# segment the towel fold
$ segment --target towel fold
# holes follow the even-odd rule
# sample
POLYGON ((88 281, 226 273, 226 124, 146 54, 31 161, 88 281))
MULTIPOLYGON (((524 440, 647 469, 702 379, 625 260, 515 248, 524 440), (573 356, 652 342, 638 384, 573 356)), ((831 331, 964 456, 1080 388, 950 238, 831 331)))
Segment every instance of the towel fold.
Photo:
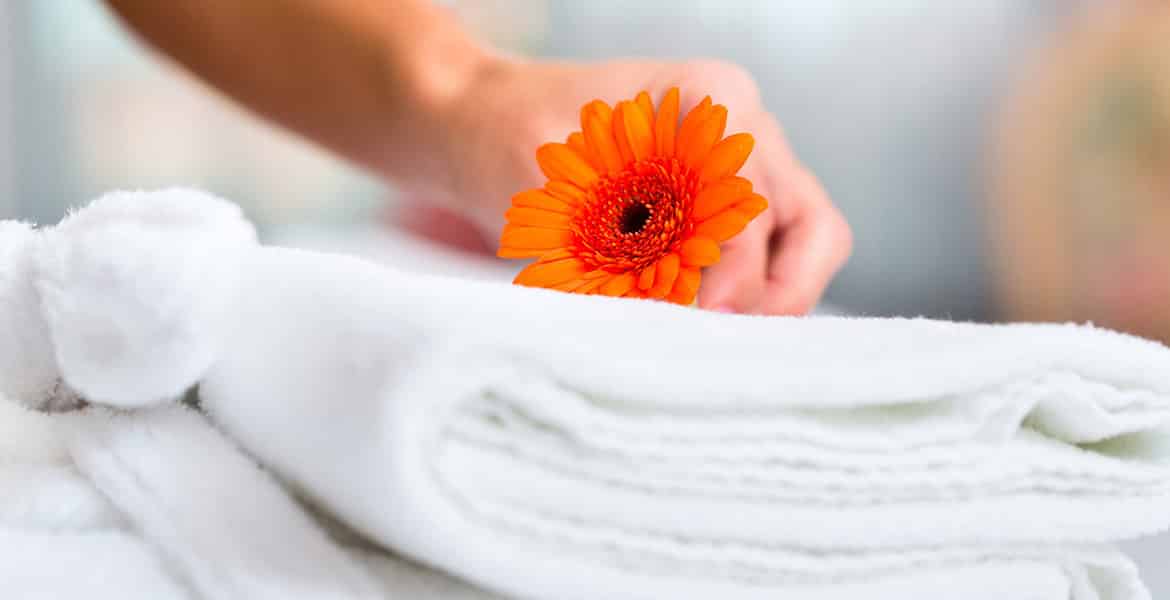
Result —
POLYGON ((224 358, 204 377, 200 390, 212 415, 263 460, 356 527, 392 547, 505 594, 535 598, 765 598, 787 593, 803 598, 882 598, 887 597, 1137 599, 1149 597, 1131 564, 1107 543, 1163 530, 1170 524, 1170 462, 1165 427, 1170 421, 1170 355, 1158 344, 1084 326, 990 326, 917 320, 760 318, 719 315, 658 304, 575 296, 505 286, 398 274, 351 259, 263 248, 239 264, 250 284, 234 300, 224 358))
POLYGON ((378 598, 377 588, 367 574, 328 540, 323 532, 264 472, 242 456, 196 413, 180 407, 162 407, 127 417, 93 409, 74 418, 69 431, 71 452, 80 470, 122 510, 135 529, 156 545, 178 575, 205 600, 278 599, 362 600, 378 598))
POLYGON ((33 600, 51 600, 60 598, 186 600, 194 597, 169 574, 165 561, 155 553, 149 542, 130 531, 121 511, 93 486, 71 459, 64 424, 74 416, 54 416, 33 412, 17 405, 0 393, 0 597, 33 600))
MULTIPOLYGON (((504 285, 408 275, 349 258, 257 246, 237 212, 204 198, 189 198, 180 211, 146 197, 120 196, 90 215, 81 212, 41 240, 33 275, 56 362, 51 370, 93 402, 139 408, 198 383, 203 407, 228 435, 297 490, 373 541, 500 593, 522 598, 803 598, 829 600, 920 597, 1088 600, 1148 600, 1134 565, 1109 543, 1164 530, 1170 523, 1170 354, 1156 343, 1086 327, 1043 325, 992 326, 917 320, 743 317, 631 300, 576 296, 504 285)), ((261 536, 253 555, 198 530, 213 523, 183 500, 164 496, 159 506, 180 506, 190 518, 131 516, 174 561, 195 573, 205 563, 244 573, 276 538, 240 527, 240 540, 261 536)), ((100 473, 135 472, 165 482, 167 470, 138 449, 135 462, 77 462, 114 502, 134 506, 138 481, 100 473)), ((227 512, 243 522, 270 523, 260 505, 227 512)), ((274 514, 301 520, 265 491, 274 514)))

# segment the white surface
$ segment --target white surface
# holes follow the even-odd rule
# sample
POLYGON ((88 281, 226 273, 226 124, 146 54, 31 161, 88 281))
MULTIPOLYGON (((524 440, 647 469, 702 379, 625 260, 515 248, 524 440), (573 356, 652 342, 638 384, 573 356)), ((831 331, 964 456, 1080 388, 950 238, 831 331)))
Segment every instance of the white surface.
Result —
MULTIPOLYGON (((352 254, 405 269, 426 272, 433 270, 446 274, 478 276, 493 279, 506 279, 511 273, 505 266, 493 261, 468 263, 456 254, 448 254, 430 245, 395 232, 374 228, 362 228, 354 230, 332 230, 311 228, 281 230, 273 237, 274 241, 285 245, 352 254), (436 263, 436 255, 443 258, 436 263)), ((1164 533, 1152 538, 1122 544, 1125 551, 1133 557, 1138 564, 1154 598, 1170 597, 1170 534, 1164 533)))
MULTIPOLYGON (((534 598, 773 597, 777 592, 822 599, 911 597, 1146 600, 1131 563, 1099 542, 1166 529, 1170 494, 1170 352, 1150 342, 1089 328, 1053 326, 997 327, 913 320, 751 318, 711 313, 659 303, 570 295, 506 285, 403 274, 344 257, 237 245, 234 260, 217 260, 204 243, 241 228, 214 205, 188 196, 172 210, 139 197, 91 207, 34 247, 34 271, 61 374, 79 393, 123 406, 139 405, 152 387, 182 389, 198 380, 205 408, 246 450, 363 532, 397 549, 497 590, 534 598), (210 350, 209 372, 183 383, 186 368, 155 369, 176 344, 210 350)), ((183 430, 130 417, 110 433, 84 415, 71 450, 83 472, 194 582, 240 570, 236 588, 262 591, 300 580, 286 567, 304 558, 262 541, 285 537, 310 555, 323 556, 295 534, 308 526, 281 494, 259 489, 248 468, 221 469, 234 454, 194 438, 167 446, 183 430), (224 489, 239 489, 251 502, 222 508, 224 489), (215 541, 250 540, 240 547, 215 541)), ((345 569, 322 568, 320 573, 343 578, 345 569)), ((195 586, 213 599, 223 589, 195 586)), ((313 589, 346 589, 337 581, 313 589)))
POLYGON ((1143 579, 1151 593, 1151 597, 1156 600, 1162 600, 1170 597, 1170 533, 1163 533, 1155 537, 1126 543, 1121 546, 1122 550, 1137 563, 1143 579))
POLYGON ((332 533, 345 545, 337 548, 268 476, 198 415, 170 406, 135 414, 111 414, 105 410, 51 416, 27 411, 0 397, 0 524, 0 597, 24 600, 83 598, 90 600, 225 600, 275 598, 346 600, 381 598, 424 600, 487 600, 489 594, 366 545, 331 522, 332 533))
MULTIPOLYGON (((251 287, 238 301, 229 351, 202 384, 208 407, 245 446, 367 533, 383 542, 495 589, 535 597, 565 597, 566 582, 587 581, 592 597, 752 597, 768 588, 743 583, 756 577, 804 597, 899 597, 897 593, 954 594, 956 571, 941 564, 980 564, 969 579, 999 584, 1012 573, 1019 597, 1067 598, 1063 567, 1079 564, 1098 571, 1093 580, 1133 585, 1126 563, 1106 551, 1074 544, 1150 532, 1165 526, 1167 470, 1135 453, 1132 466, 1066 445, 1151 428, 1167 419, 1170 366, 1166 351, 1141 340, 1072 327, 980 327, 917 321, 743 319, 651 303, 579 297, 504 286, 398 277, 357 262, 271 249, 244 264, 251 287), (792 578, 831 575, 859 580, 858 586, 805 588, 792 578), (916 578, 876 580, 864 572, 896 573, 909 562, 941 565, 913 570, 916 578), (1017 553, 1037 559, 1028 576, 1013 570, 1017 553), (292 425, 273 430, 260 416, 278 411, 292 425), (1051 437, 1041 438, 1019 428, 1024 415, 1051 437), (916 411, 888 406, 900 402, 922 403, 916 411), (858 475, 878 468, 884 472, 874 480, 858 475), (332 417, 342 397, 346 418, 332 417)), ((1143 598, 1139 592, 1099 589, 1104 598, 1143 598)))

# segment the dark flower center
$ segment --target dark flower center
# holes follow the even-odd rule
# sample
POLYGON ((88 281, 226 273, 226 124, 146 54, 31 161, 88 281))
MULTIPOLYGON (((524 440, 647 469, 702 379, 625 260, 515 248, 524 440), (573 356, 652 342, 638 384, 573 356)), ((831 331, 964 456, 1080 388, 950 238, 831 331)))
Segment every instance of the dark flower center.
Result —
POLYGON ((641 203, 633 203, 626 206, 621 216, 619 227, 619 231, 624 234, 630 234, 639 232, 644 228, 651 215, 651 210, 649 206, 641 203))
POLYGON ((669 253, 688 236, 693 225, 690 220, 694 196, 698 188, 698 176, 675 159, 653 158, 638 162, 622 172, 601 177, 589 190, 589 199, 576 214, 571 224, 576 252, 585 262, 587 269, 603 269, 611 273, 644 268, 655 263, 669 253))

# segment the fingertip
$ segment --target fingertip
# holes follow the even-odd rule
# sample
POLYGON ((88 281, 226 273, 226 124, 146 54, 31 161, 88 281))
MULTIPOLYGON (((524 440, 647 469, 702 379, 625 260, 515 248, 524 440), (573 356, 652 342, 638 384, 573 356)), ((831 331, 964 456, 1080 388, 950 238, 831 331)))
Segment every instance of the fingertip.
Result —
POLYGON ((711 273, 705 272, 704 273, 698 296, 698 305, 701 309, 719 312, 736 312, 735 306, 731 301, 729 293, 722 288, 728 287, 720 283, 718 278, 712 277, 711 273))
POLYGON ((801 295, 785 294, 781 292, 763 302, 762 307, 764 314, 776 316, 804 316, 810 313, 816 305, 819 298, 801 295))
POLYGON ((749 312, 755 309, 764 291, 766 276, 766 251, 761 244, 744 243, 737 245, 730 245, 723 248, 720 262, 705 269, 699 295, 699 304, 700 308, 725 312, 749 312))
POLYGON ((815 308, 825 290, 852 253, 853 241, 852 231, 842 215, 832 204, 812 173, 801 167, 792 189, 793 197, 800 200, 792 204, 799 206, 775 249, 768 271, 768 281, 762 305, 767 315, 806 315, 815 308))

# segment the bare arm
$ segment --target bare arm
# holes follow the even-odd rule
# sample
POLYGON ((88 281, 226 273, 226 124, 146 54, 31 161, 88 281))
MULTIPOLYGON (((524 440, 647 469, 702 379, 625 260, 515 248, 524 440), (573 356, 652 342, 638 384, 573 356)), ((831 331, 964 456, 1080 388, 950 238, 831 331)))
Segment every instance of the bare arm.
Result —
POLYGON ((208 83, 259 114, 417 193, 423 206, 444 205, 472 221, 479 234, 496 240, 512 194, 543 184, 533 151, 544 142, 562 139, 579 126, 580 107, 589 100, 630 98, 641 89, 658 98, 674 85, 684 90, 684 111, 707 93, 717 96, 735 117, 727 126, 756 135, 755 150, 742 171, 770 201, 769 209, 742 234, 724 245, 720 263, 705 269, 700 305, 715 309, 795 315, 810 310, 850 252, 850 229, 814 177, 793 158, 777 121, 767 111, 751 76, 735 66, 716 62, 615 61, 590 65, 506 59, 476 45, 450 13, 428 0, 106 0, 132 29, 208 83))
POLYGON ((385 176, 402 181, 421 181, 438 175, 444 167, 439 140, 444 111, 486 61, 486 53, 462 30, 450 12, 425 0, 105 0, 124 22, 143 38, 202 79, 256 113, 385 176))

